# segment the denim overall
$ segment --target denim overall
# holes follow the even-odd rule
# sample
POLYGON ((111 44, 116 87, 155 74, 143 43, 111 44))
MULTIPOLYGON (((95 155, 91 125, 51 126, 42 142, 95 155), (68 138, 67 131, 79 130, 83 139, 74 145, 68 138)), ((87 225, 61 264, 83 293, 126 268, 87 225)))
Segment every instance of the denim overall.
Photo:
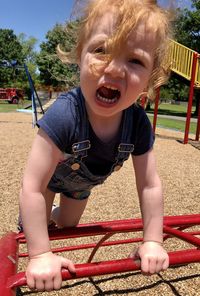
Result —
POLYGON ((65 159, 58 164, 54 173, 49 183, 48 188, 52 191, 58 193, 63 193, 67 197, 80 200, 87 198, 90 194, 90 190, 96 185, 101 184, 113 173, 111 172, 118 171, 122 166, 124 161, 127 160, 130 154, 134 149, 134 145, 130 143, 131 134, 130 130, 133 125, 133 109, 130 107, 124 111, 123 120, 122 134, 121 138, 121 142, 118 147, 118 151, 116 152, 116 156, 115 161, 111 168, 109 173, 103 176, 101 175, 96 175, 92 174, 86 166, 84 160, 87 156, 89 150, 91 146, 89 138, 89 124, 83 96, 81 96, 79 106, 77 106, 78 110, 78 123, 76 133, 76 137, 78 141, 72 145, 71 149, 70 154, 65 154, 65 159))

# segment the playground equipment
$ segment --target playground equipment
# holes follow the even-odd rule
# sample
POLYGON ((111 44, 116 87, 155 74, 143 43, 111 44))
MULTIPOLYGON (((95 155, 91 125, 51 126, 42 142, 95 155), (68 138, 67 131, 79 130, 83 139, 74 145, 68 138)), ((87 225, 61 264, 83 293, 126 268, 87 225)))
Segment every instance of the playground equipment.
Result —
MULTIPOLYGON (((93 276, 111 274, 139 270, 140 268, 137 259, 124 259, 96 262, 92 261, 99 247, 103 247, 117 245, 137 243, 143 241, 141 236, 131 239, 107 240, 116 233, 137 232, 141 232, 143 228, 142 219, 130 219, 128 220, 121 220, 105 222, 100 222, 85 224, 79 224, 77 227, 61 229, 54 228, 49 231, 50 240, 59 240, 84 237, 97 236, 102 236, 98 243, 93 243, 62 247, 52 249, 53 252, 67 252, 92 248, 93 249, 86 263, 75 265, 76 269, 76 274, 70 274, 68 270, 62 269, 62 276, 63 280, 67 280, 93 276)), ((170 267, 180 265, 200 262, 200 233, 200 229, 196 230, 196 226, 200 226, 200 215, 196 215, 176 216, 169 216, 164 218, 164 242, 171 238, 176 238, 184 241, 190 244, 190 248, 185 250, 169 251, 170 267), (194 225, 195 229, 191 230, 194 225)), ((27 243, 23 233, 10 232, 0 239, 0 295, 7 296, 13 296, 17 295, 17 290, 21 286, 26 286, 25 272, 21 272, 17 273, 18 260, 28 256, 27 253, 19 253, 19 245, 27 243)))
MULTIPOLYGON (((14 68, 16 71, 16 69, 21 70, 25 70, 26 76, 27 76, 31 92, 31 102, 30 107, 32 107, 31 111, 26 109, 17 109, 17 111, 22 112, 28 112, 32 113, 32 123, 33 127, 35 127, 37 120, 37 111, 36 100, 38 103, 42 113, 44 114, 44 111, 40 100, 35 87, 33 80, 26 64, 24 62, 24 65, 18 65, 17 61, 14 60, 10 62, 9 62, 5 60, 0 65, 0 67, 14 68)), ((15 88, 11 89, 9 90, 15 90, 13 89, 15 88)), ((15 97, 15 102, 16 100, 16 95, 15 97)))
MULTIPOLYGON (((35 87, 33 80, 26 64, 23 65, 25 66, 23 66, 25 70, 28 80, 31 92, 32 111, 32 124, 34 128, 36 124, 38 118, 37 117, 37 113, 36 98, 38 102, 41 110, 42 114, 44 114, 44 111, 40 100, 35 87)), ((26 110, 25 110, 19 110, 17 111, 26 112, 26 110)))
MULTIPOLYGON (((189 81, 190 81, 190 86, 188 102, 187 115, 186 121, 184 138, 183 143, 186 144, 188 143, 188 137, 190 125, 192 106, 194 91, 196 89, 200 89, 200 54, 192 50, 173 40, 171 40, 171 44, 169 54, 169 60, 171 64, 171 69, 173 72, 189 81)), ((158 89, 157 94, 155 102, 154 115, 154 119, 153 128, 155 132, 158 110, 158 105, 160 97, 158 89)), ((197 119, 196 135, 195 140, 199 142, 200 126, 200 106, 199 104, 198 121, 197 119)))

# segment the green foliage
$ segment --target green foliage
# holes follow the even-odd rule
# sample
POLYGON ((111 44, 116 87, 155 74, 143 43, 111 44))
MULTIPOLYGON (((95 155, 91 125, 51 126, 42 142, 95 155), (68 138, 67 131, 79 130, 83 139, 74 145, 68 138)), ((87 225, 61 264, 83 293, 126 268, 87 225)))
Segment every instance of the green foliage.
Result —
POLYGON ((171 100, 180 101, 186 101, 188 100, 189 88, 187 84, 185 82, 187 81, 184 81, 174 75, 174 77, 172 74, 172 76, 168 82, 167 85, 164 86, 161 91, 161 96, 162 98, 166 98, 171 100))
POLYGON ((37 40, 35 38, 31 37, 27 39, 26 38, 25 34, 21 34, 17 37, 12 30, 8 29, 0 29, 0 64, 2 65, 4 61, 7 61, 9 65, 13 61, 17 61, 17 65, 12 67, 0 67, 0 87, 6 87, 4 88, 11 87, 20 88, 24 90, 25 94, 29 92, 29 86, 27 77, 25 71, 23 67, 24 63, 26 63, 34 81, 37 77, 36 52, 34 51, 34 47, 37 40), (19 65, 21 69, 17 69, 19 65))
POLYGON ((76 34, 77 22, 71 22, 64 27, 63 25, 57 24, 55 26, 52 30, 47 33, 46 37, 47 41, 41 44, 41 50, 39 55, 37 59, 37 63, 40 71, 40 79, 43 84, 50 86, 61 88, 70 88, 76 85, 79 81, 79 73, 78 66, 74 64, 63 64, 60 60, 57 55, 57 46, 60 45, 61 49, 67 52, 71 51, 75 43, 76 38, 76 34))
POLYGON ((28 39, 24 33, 20 33, 17 38, 20 43, 22 47, 22 52, 25 59, 26 65, 28 62, 34 64, 36 63, 36 58, 37 54, 34 49, 35 46, 37 42, 37 39, 33 37, 29 37, 28 39))
POLYGON ((193 6, 193 10, 183 9, 185 10, 177 10, 177 19, 175 25, 175 33, 177 41, 194 50, 199 51, 200 51, 200 2, 198 1, 192 0, 193 6))
MULTIPOLYGON (((19 34, 18 39, 22 47, 22 53, 24 57, 24 61, 27 66, 33 80, 35 84, 37 83, 39 74, 38 75, 37 66, 36 60, 37 58, 37 53, 35 50, 35 46, 37 42, 37 39, 33 37, 29 37, 28 39, 24 33, 20 33, 22 34, 19 34)), ((29 89, 29 85, 27 77, 24 70, 20 70, 22 71, 17 71, 17 81, 20 86, 24 89, 27 94, 31 93, 30 92, 29 89)))
MULTIPOLYGON (((14 60, 18 60, 19 64, 23 64, 24 58, 23 52, 22 51, 22 47, 16 36, 13 31, 14 30, 6 29, 0 29, 0 64, 2 64, 5 60, 9 62, 10 63, 14 60)), ((0 67, 0 87, 2 87, 15 86, 13 85, 15 82, 16 78, 15 71, 12 67, 10 68, 4 68, 0 67)))

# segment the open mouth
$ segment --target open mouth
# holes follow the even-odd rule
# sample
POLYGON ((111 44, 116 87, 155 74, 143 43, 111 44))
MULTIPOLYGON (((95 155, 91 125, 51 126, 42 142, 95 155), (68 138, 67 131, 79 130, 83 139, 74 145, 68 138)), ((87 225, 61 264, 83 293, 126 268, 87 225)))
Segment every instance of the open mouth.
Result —
POLYGON ((120 91, 117 88, 109 86, 103 86, 98 89, 97 88, 96 96, 98 100, 99 101, 105 104, 112 104, 116 103, 119 99, 121 95, 120 91))

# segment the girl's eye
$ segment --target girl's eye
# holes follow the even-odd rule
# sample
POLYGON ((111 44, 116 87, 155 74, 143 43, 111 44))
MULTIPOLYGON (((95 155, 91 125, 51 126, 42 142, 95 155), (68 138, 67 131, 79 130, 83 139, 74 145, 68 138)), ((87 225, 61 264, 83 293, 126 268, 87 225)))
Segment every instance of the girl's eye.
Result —
POLYGON ((137 59, 130 59, 130 63, 139 65, 144 66, 144 64, 141 60, 137 59))
POLYGON ((94 50, 94 53, 96 53, 99 54, 97 53, 105 54, 105 50, 103 46, 99 47, 94 50))

